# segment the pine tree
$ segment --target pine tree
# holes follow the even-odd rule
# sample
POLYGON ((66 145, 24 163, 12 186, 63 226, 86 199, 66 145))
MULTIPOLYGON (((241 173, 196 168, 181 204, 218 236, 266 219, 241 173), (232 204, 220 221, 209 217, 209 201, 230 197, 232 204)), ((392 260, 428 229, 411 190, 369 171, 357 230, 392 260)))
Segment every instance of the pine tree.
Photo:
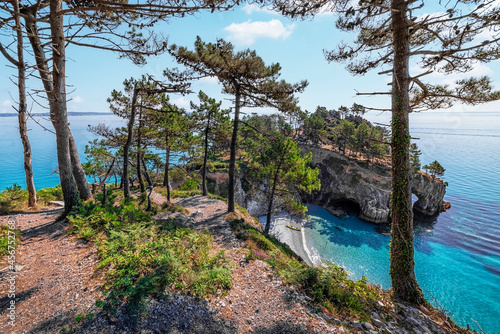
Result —
POLYGON ((414 304, 426 303, 416 279, 414 271, 413 220, 410 181, 411 175, 409 153, 410 140, 409 127, 409 112, 448 107, 456 101, 474 104, 500 99, 500 92, 493 90, 489 77, 459 79, 453 86, 425 82, 423 77, 437 71, 445 74, 470 72, 475 62, 487 62, 500 58, 500 39, 498 13, 500 9, 496 1, 460 0, 445 1, 383 0, 363 0, 356 2, 349 0, 289 1, 274 0, 275 5, 284 13, 293 16, 309 16, 325 10, 336 10, 340 16, 336 23, 337 28, 347 32, 357 32, 358 36, 351 45, 343 43, 334 51, 326 53, 327 61, 347 62, 347 70, 356 75, 362 75, 372 69, 382 67, 380 74, 392 74, 391 91, 363 93, 359 95, 387 95, 391 97, 392 127, 392 199, 391 203, 392 221, 391 262, 390 274, 395 297, 414 304), (419 63, 422 73, 410 75, 410 59, 419 63), (485 40, 478 38, 483 34, 492 37, 485 40))
POLYGON ((242 106, 253 107, 271 106, 283 111, 292 110, 296 104, 294 93, 303 91, 307 84, 306 80, 294 85, 278 80, 281 68, 279 64, 265 65, 262 59, 253 51, 247 50, 235 52, 232 44, 219 38, 216 43, 205 43, 198 36, 195 43, 195 49, 191 51, 184 47, 173 45, 169 48, 169 52, 180 64, 185 66, 187 70, 183 72, 176 69, 172 70, 167 69, 165 73, 171 81, 180 83, 203 77, 216 77, 223 86, 223 93, 235 96, 233 129, 230 150, 228 197, 228 211, 233 213, 235 208, 234 191, 238 132, 240 117, 240 110, 242 106))
POLYGON ((417 174, 420 170, 421 166, 420 157, 422 153, 418 148, 417 144, 415 143, 411 143, 410 148, 410 162, 412 174, 417 174))
POLYGON ((161 104, 161 110, 155 113, 153 117, 154 120, 152 125, 157 136, 155 143, 156 147, 165 151, 165 162, 163 184, 167 190, 167 200, 171 201, 170 182, 170 169, 172 157, 175 153, 182 152, 188 149, 193 138, 192 129, 194 127, 192 119, 187 116, 185 111, 170 102, 170 98, 166 95, 162 95, 161 104))
MULTIPOLYGON (((294 196, 300 192, 311 193, 311 191, 320 189, 319 170, 310 167, 312 156, 311 152, 303 156, 300 155, 301 150, 294 141, 278 129, 266 129, 262 127, 256 127, 252 125, 253 133, 247 142, 246 140, 249 160, 249 167, 253 174, 256 180, 263 183, 268 204, 266 217, 265 234, 269 233, 275 196, 280 196, 287 204, 289 211, 298 214, 302 214, 306 212, 307 208, 303 205, 295 200, 294 196)), ((269 126, 269 121, 265 123, 269 126)))
POLYGON ((207 167, 207 163, 209 148, 215 141, 220 140, 225 141, 228 137, 230 126, 229 110, 221 109, 222 102, 216 102, 216 100, 207 96, 203 91, 199 91, 198 97, 200 101, 199 106, 191 102, 191 109, 194 110, 193 116, 197 122, 200 130, 200 135, 203 142, 203 156, 202 179, 202 187, 203 195, 207 196, 208 193, 206 181, 207 167))

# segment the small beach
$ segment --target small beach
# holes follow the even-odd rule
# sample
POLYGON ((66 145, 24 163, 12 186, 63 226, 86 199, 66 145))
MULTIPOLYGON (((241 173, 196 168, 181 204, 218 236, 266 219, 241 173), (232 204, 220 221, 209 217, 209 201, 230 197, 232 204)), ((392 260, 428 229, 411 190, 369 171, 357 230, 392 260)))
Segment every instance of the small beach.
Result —
POLYGON ((282 242, 286 244, 310 266, 316 266, 316 265, 309 251, 305 242, 304 235, 304 231, 301 225, 301 221, 297 221, 286 217, 276 217, 272 222, 273 225, 270 234, 272 235, 282 242), (301 228, 301 230, 294 230, 285 226, 288 224, 295 227, 301 228))

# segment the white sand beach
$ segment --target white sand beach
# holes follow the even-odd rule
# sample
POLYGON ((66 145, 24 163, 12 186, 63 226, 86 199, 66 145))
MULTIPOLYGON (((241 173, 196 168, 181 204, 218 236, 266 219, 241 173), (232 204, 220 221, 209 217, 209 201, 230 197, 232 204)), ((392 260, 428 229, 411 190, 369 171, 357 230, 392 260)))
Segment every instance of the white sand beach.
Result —
POLYGON ((305 243, 304 236, 304 231, 300 223, 292 219, 284 217, 278 217, 273 220, 274 226, 270 233, 275 237, 282 242, 286 244, 310 266, 316 266, 305 243), (301 228, 301 230, 299 231, 291 229, 286 226, 288 223, 292 226, 301 228))

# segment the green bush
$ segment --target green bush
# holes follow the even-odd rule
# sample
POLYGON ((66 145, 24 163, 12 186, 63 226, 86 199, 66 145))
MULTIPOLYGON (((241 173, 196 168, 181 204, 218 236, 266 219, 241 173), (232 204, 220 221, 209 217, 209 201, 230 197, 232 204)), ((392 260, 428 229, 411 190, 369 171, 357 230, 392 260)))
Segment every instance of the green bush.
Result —
POLYGON ((0 215, 4 215, 10 212, 17 206, 19 206, 21 201, 26 201, 28 194, 26 190, 22 190, 21 186, 15 183, 13 185, 0 192, 0 215))
POLYGON ((37 191, 37 195, 39 199, 39 201, 47 202, 54 201, 62 201, 63 199, 62 189, 60 185, 50 188, 44 188, 37 191))
MULTIPOLYGON (((0 256, 8 255, 9 251, 9 233, 10 229, 7 225, 3 225, 1 226, 0 227, 0 256)), ((11 246, 17 247, 17 246, 20 242, 20 231, 18 230, 14 230, 15 235, 15 239, 10 239, 11 243, 10 246, 13 247, 11 246), (12 240, 14 240, 14 242, 12 245, 12 240)))
POLYGON ((190 177, 181 184, 178 188, 178 190, 183 191, 187 191, 198 190, 198 182, 192 177, 190 177))
POLYGON ((167 289, 174 289, 200 296, 210 297, 222 293, 231 287, 231 271, 223 250, 216 253, 212 250, 213 237, 207 232, 203 233, 174 225, 171 221, 160 223, 156 222, 133 203, 102 207, 89 201, 77 209, 69 216, 71 227, 70 231, 85 239, 95 242, 98 252, 99 260, 98 269, 107 271, 105 287, 108 293, 108 302, 112 305, 123 300, 127 301, 132 305, 140 305, 146 296, 163 292, 167 289))
POLYGON ((210 172, 223 171, 227 171, 229 167, 229 163, 228 162, 214 161, 209 161, 207 164, 207 168, 210 172))
MULTIPOLYGON (((175 190, 171 191, 171 197, 174 198, 185 198, 203 194, 202 193, 202 191, 197 189, 195 190, 183 191, 179 190, 175 190)), ((166 191, 165 192, 166 194, 166 191)))

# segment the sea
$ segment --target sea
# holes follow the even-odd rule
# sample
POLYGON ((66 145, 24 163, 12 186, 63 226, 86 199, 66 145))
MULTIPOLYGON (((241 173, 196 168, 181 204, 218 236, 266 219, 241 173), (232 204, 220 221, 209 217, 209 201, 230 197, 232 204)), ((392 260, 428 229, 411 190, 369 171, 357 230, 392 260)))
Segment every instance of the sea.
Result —
MULTIPOLYGON (((56 140, 53 127, 47 117, 35 115, 28 123, 28 134, 32 150, 32 161, 35 187, 38 189, 46 187, 52 187, 59 184, 59 177, 57 169, 56 140)), ((23 147, 20 139, 17 115, 10 117, 0 117, 0 191, 17 184, 26 189, 24 169, 23 147)), ((89 113, 82 115, 73 114, 68 117, 71 130, 83 163, 86 158, 85 153, 85 146, 98 137, 87 129, 89 125, 105 124, 111 128, 126 126, 126 121, 111 113, 93 115, 89 113)))
MULTIPOLYGON (((421 161, 426 164, 436 160, 446 168, 444 179, 448 184, 445 200, 451 203, 451 208, 435 217, 425 219, 416 217, 415 228, 415 246, 416 276, 427 298, 437 307, 446 311, 457 324, 492 334, 500 334, 500 112, 447 112, 425 112, 411 114, 410 123, 411 134, 422 152, 421 161)), ((306 246, 314 261, 331 261, 345 268, 354 280, 366 276, 370 282, 390 289, 389 266, 389 249, 390 237, 377 232, 377 226, 360 220, 353 210, 346 219, 340 219, 318 206, 308 205, 309 220, 303 230, 306 246)), ((22 146, 19 136, 16 117, 0 117, 0 191, 16 183, 25 187, 22 146)), ((57 167, 55 136, 35 122, 29 121, 29 134, 33 151, 33 164, 36 188, 41 188, 58 185, 59 178, 55 171, 57 167)), ((84 147, 96 136, 87 131, 88 125, 106 124, 112 127, 123 126, 125 122, 113 115, 74 115, 69 118, 72 131, 84 162, 84 147)), ((389 124, 389 114, 370 114, 364 115, 372 122, 389 124)), ((51 129, 50 122, 40 118, 38 122, 51 129)))

